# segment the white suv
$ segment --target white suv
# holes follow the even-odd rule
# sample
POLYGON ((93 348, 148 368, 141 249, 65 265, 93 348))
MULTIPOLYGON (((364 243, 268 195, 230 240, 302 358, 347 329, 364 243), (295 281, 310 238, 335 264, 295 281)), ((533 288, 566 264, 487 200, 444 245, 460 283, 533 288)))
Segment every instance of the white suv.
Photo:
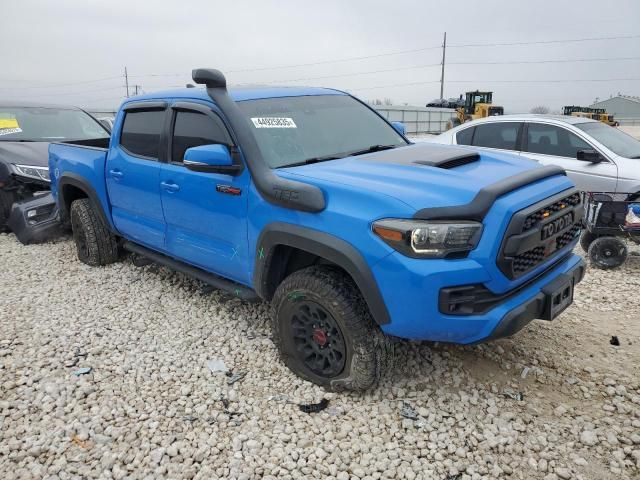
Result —
POLYGON ((429 140, 436 143, 464 145, 496 151, 508 151, 534 160, 546 165, 557 165, 563 167, 569 176, 581 190, 595 192, 616 192, 633 194, 632 198, 640 197, 640 142, 619 130, 600 122, 584 118, 567 116, 533 115, 506 115, 497 117, 490 117, 465 123, 429 140))

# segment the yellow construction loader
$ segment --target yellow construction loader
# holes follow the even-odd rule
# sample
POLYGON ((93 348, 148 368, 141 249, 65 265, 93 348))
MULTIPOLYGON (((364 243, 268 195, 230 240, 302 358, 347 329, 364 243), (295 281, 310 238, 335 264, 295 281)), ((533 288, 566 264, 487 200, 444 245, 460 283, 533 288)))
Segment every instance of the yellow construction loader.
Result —
POLYGON ((487 92, 475 91, 465 93, 464 104, 462 95, 460 95, 460 101, 459 105, 456 109, 456 116, 451 118, 447 123, 447 129, 452 128, 471 120, 492 116, 504 115, 504 108, 492 104, 492 92, 487 92))

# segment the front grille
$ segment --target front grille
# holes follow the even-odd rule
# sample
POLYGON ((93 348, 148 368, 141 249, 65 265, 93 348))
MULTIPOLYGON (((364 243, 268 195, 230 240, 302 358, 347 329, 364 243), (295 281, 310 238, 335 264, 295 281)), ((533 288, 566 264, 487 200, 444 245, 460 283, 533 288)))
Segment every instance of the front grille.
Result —
POLYGON ((569 205, 573 207, 577 205, 581 202, 581 195, 577 192, 548 206, 538 210, 532 214, 527 216, 523 229, 526 231, 536 226, 539 222, 564 208, 562 205, 569 205))
POLYGON ((582 213, 581 195, 575 190, 569 194, 560 194, 515 213, 507 229, 497 264, 500 269, 508 278, 513 279, 517 278, 532 270, 542 263, 559 255, 562 250, 574 242, 580 234, 582 213), (568 214, 572 214, 572 224, 562 223, 568 214), (549 233, 549 227, 555 227, 558 231, 549 233), (550 224, 560 224, 557 227, 550 224))

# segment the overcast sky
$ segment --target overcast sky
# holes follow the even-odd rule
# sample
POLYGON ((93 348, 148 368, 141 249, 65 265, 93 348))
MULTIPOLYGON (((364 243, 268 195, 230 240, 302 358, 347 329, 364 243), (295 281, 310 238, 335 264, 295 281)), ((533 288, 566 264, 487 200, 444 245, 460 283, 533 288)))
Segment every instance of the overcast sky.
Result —
POLYGON ((444 97, 457 96, 467 90, 485 89, 494 91, 494 102, 504 106, 507 112, 522 112, 541 104, 556 110, 567 104, 586 104, 618 93, 640 95, 640 2, 636 0, 526 1, 500 0, 469 1, 337 0, 239 0, 228 2, 209 0, 106 0, 3 0, 0 16, 0 98, 27 98, 45 102, 70 103, 88 107, 116 107, 125 95, 124 66, 128 68, 131 93, 138 84, 146 93, 187 83, 193 67, 214 67, 226 72, 229 84, 274 82, 326 86, 348 90, 363 99, 388 98, 398 104, 422 105, 439 96, 442 34, 446 31, 448 44, 444 97), (459 45, 533 42, 626 36, 636 38, 494 46, 465 46, 459 45), (610 59, 606 61, 568 62, 592 59, 610 59), (335 62, 356 57, 371 58, 335 62), (508 63, 544 61, 549 63, 508 63))

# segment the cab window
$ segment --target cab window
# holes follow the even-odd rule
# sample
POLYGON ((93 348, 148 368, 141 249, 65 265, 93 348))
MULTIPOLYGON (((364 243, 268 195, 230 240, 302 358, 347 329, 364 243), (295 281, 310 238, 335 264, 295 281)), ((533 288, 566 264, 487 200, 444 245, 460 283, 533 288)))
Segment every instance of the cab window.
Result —
POLYGON ((122 130, 120 144, 127 152, 134 155, 152 159, 159 159, 160 137, 164 120, 165 111, 161 110, 139 111, 126 111, 122 130))
POLYGON ((204 145, 217 144, 232 145, 232 140, 225 126, 219 118, 210 116, 194 111, 177 111, 174 125, 171 149, 173 162, 183 162, 185 152, 189 148, 204 145))

